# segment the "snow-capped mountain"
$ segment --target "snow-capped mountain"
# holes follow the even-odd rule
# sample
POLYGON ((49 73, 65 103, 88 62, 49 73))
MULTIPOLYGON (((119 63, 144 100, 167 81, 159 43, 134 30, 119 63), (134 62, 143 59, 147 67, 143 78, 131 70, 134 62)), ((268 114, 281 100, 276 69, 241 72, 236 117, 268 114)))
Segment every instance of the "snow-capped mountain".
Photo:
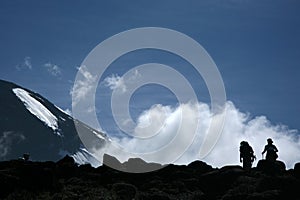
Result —
POLYGON ((31 159, 40 161, 49 160, 57 161, 67 154, 72 155, 75 160, 80 164, 88 162, 97 167, 100 164, 83 146, 77 134, 74 123, 80 126, 80 129, 84 129, 85 133, 90 134, 99 144, 104 146, 108 140, 105 134, 95 130, 79 121, 74 119, 56 106, 40 95, 17 85, 6 81, 0 80, 0 92, 1 96, 0 111, 0 160, 5 160, 16 159, 25 153, 29 153, 31 159))

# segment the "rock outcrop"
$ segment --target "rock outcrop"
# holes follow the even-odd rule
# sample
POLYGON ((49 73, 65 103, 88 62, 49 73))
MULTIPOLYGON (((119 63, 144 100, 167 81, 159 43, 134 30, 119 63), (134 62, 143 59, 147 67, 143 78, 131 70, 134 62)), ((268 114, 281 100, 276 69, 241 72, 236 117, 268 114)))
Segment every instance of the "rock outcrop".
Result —
MULTIPOLYGON (((250 171, 246 171, 240 166, 225 166, 221 168, 215 168, 201 161, 196 161, 185 166, 169 165, 156 171, 145 173, 127 173, 115 170, 104 165, 94 169, 90 164, 77 166, 72 157, 67 156, 58 162, 35 162, 20 160, 13 160, 0 162, 0 199, 138 199, 149 200, 156 199, 160 200, 179 199, 203 199, 210 200, 217 199, 224 200, 241 199, 245 200, 264 199, 278 199, 300 199, 299 193, 300 177, 300 163, 295 164, 294 169, 286 170, 284 163, 279 161, 274 163, 271 163, 264 160, 259 161, 257 167, 252 168, 250 171)), ((147 163, 139 159, 131 159, 123 164, 113 157, 106 155, 103 159, 110 159, 121 168, 136 163, 147 168, 147 163)))

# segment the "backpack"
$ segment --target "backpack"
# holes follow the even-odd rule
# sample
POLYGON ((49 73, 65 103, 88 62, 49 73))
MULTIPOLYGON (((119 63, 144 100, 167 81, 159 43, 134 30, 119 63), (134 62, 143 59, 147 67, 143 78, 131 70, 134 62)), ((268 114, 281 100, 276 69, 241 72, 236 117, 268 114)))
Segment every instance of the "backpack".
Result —
POLYGON ((272 144, 272 146, 269 146, 267 150, 267 156, 274 159, 275 161, 278 157, 278 155, 276 151, 275 152, 275 148, 272 144))
POLYGON ((254 157, 252 148, 248 145, 242 145, 240 148, 240 152, 242 157, 251 157, 249 158, 254 157))

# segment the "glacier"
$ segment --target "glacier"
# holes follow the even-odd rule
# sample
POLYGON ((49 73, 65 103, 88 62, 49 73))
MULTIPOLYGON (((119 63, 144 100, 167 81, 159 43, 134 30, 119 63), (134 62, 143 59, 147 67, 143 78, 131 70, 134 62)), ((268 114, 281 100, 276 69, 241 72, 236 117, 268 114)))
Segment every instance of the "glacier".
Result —
POLYGON ((14 88, 12 89, 15 95, 22 101, 29 112, 35 116, 53 130, 55 134, 61 136, 61 133, 58 132, 58 120, 56 116, 49 111, 46 107, 33 97, 31 96, 29 92, 25 91, 24 89, 18 88, 14 88))

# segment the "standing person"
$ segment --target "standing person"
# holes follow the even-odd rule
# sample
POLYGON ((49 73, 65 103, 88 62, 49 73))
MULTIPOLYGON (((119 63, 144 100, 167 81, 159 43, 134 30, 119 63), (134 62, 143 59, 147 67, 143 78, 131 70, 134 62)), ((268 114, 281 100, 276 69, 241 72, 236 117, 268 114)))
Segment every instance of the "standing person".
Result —
POLYGON ((254 152, 252 148, 248 143, 249 142, 243 141, 240 144, 240 162, 244 163, 243 164, 243 168, 247 170, 250 170, 252 165, 252 164, 256 158, 256 155, 255 157, 254 152))
POLYGON ((267 141, 267 146, 266 144, 262 153, 262 155, 266 152, 267 152, 266 156, 266 160, 268 160, 274 162, 275 162, 278 157, 277 153, 278 151, 277 147, 273 144, 273 142, 271 138, 268 138, 267 141))

